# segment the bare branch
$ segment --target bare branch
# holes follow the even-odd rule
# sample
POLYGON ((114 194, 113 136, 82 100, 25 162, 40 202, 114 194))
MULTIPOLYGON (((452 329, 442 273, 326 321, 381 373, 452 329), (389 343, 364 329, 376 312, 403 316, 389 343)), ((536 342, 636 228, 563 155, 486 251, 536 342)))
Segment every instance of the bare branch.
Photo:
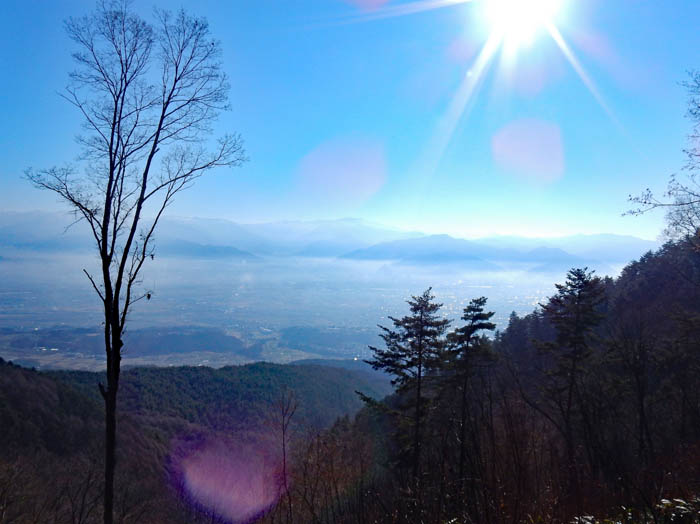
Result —
POLYGON ((80 182, 75 176, 73 169, 69 168, 58 168, 54 167, 43 171, 35 171, 29 168, 25 172, 25 178, 38 188, 48 190, 57 194, 70 205, 74 214, 78 220, 83 219, 88 223, 99 250, 102 240, 97 229, 100 208, 94 201, 95 197, 85 190, 80 182))
POLYGON ((684 151, 687 159, 682 178, 675 174, 670 177, 667 188, 662 197, 658 197, 648 188, 638 196, 629 196, 628 201, 635 206, 623 215, 641 215, 653 210, 660 209, 666 209, 666 224, 665 235, 670 238, 692 240, 697 246, 700 242, 700 181, 697 177, 700 166, 700 71, 693 71, 689 73, 690 79, 682 84, 688 90, 688 108, 687 115, 693 124, 689 136, 689 145, 684 151))
POLYGON ((83 271, 89 280, 93 287, 93 288, 96 292, 102 301, 106 300, 105 299, 104 296, 98 287, 96 283, 93 278, 86 269, 83 269, 83 271))
POLYGON ((174 15, 164 11, 156 11, 156 28, 129 10, 129 0, 102 0, 94 14, 67 20, 65 29, 77 48, 73 56, 77 69, 70 74, 71 82, 62 95, 83 117, 83 135, 75 138, 83 151, 75 166, 25 172, 26 178, 38 188, 52 191, 68 204, 77 219, 88 223, 101 260, 101 274, 99 278, 83 270, 102 303, 104 311, 104 339, 107 364, 107 383, 99 386, 107 414, 105 489, 105 522, 112 522, 116 399, 119 385, 122 340, 130 307, 137 302, 151 297, 151 291, 139 292, 140 274, 146 260, 153 255, 153 238, 159 220, 176 195, 209 170, 223 166, 236 167, 246 160, 240 135, 227 135, 211 148, 208 142, 213 124, 220 112, 228 108, 228 83, 222 68, 219 43, 211 39, 206 21, 180 11, 174 15), (143 215, 148 211, 155 211, 154 219, 143 215))

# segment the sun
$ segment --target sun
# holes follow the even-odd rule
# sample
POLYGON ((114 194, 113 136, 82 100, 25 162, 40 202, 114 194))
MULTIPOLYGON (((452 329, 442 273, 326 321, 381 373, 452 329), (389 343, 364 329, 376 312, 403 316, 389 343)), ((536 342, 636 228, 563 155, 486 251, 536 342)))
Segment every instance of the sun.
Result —
POLYGON ((477 34, 486 32, 484 43, 466 68, 464 75, 443 115, 439 120, 425 156, 433 170, 450 142, 459 122, 472 107, 472 103, 492 65, 500 58, 500 71, 508 74, 527 53, 536 53, 535 42, 541 35, 554 43, 596 101, 618 127, 622 129, 622 125, 606 102, 602 94, 559 28, 571 26, 565 20, 571 17, 570 9, 575 9, 576 2, 572 0, 405 0, 394 4, 381 6, 371 11, 346 19, 347 23, 364 22, 411 15, 434 10, 472 4, 476 9, 464 9, 468 22, 465 28, 471 25, 477 34))
POLYGON ((546 30, 550 26, 561 9, 562 0, 484 0, 483 6, 486 19, 493 32, 499 35, 503 42, 508 47, 517 48, 532 43, 539 31, 546 30))

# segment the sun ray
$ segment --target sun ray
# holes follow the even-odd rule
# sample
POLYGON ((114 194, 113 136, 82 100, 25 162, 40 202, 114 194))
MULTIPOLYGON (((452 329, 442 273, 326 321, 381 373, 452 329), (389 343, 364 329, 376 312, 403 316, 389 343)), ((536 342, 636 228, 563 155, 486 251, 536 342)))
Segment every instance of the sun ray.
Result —
POLYGON ((472 2, 473 0, 419 0, 398 5, 388 6, 382 7, 365 12, 344 17, 342 21, 346 23, 356 23, 410 15, 432 10, 439 9, 472 2))
POLYGON ((547 30, 567 60, 591 94, 615 125, 619 128, 624 131, 623 126, 607 103, 591 78, 585 70, 573 51, 564 39, 561 33, 554 24, 547 24, 547 30))
POLYGON ((460 122, 470 113, 476 93, 496 55, 500 55, 502 69, 508 72, 512 67, 520 53, 535 45, 537 34, 548 34, 555 43, 584 85, 615 126, 626 136, 626 131, 577 57, 555 24, 555 19, 564 12, 566 0, 414 0, 397 5, 386 5, 370 10, 346 16, 336 20, 341 24, 359 23, 404 16, 471 3, 478 3, 485 23, 491 26, 490 34, 473 63, 464 76, 444 113, 440 118, 419 162, 420 171, 425 174, 434 174, 460 122))
POLYGON ((482 48, 473 65, 465 74, 461 83, 451 101, 447 110, 438 123, 437 127, 428 147, 425 157, 425 167, 428 172, 434 172, 450 142, 457 126, 462 118, 469 113, 471 102, 501 44, 502 35, 498 33, 492 33, 482 48))

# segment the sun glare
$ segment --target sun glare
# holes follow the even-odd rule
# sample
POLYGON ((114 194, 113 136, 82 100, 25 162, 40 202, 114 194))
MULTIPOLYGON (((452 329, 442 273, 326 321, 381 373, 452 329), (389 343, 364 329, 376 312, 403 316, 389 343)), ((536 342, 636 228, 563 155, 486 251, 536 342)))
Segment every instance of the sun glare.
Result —
POLYGON ((531 44, 537 33, 547 28, 553 21, 561 7, 562 0, 486 0, 484 4, 485 8, 485 15, 494 32, 498 33, 508 47, 518 47, 531 44))
POLYGON ((447 147, 459 122, 468 111, 484 79, 496 57, 500 55, 501 71, 509 72, 525 52, 534 51, 535 40, 541 36, 547 36, 554 42, 585 86, 601 107, 618 127, 622 127, 594 82, 558 27, 574 2, 567 0, 417 0, 400 2, 395 5, 385 5, 379 0, 378 6, 344 20, 351 23, 398 17, 466 4, 475 4, 477 11, 465 10, 471 22, 482 25, 488 35, 472 63, 468 65, 465 74, 448 107, 438 124, 425 154, 429 171, 434 170, 447 147))

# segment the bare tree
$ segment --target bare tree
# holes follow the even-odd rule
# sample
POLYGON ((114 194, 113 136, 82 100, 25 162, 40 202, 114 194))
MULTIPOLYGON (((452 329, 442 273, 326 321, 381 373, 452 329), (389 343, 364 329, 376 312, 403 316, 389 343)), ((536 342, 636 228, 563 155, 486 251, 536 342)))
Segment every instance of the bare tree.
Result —
POLYGON ((276 439, 279 438, 281 458, 281 462, 277 487, 279 500, 286 499, 286 511, 285 522, 289 523, 293 522, 293 514, 292 497, 290 491, 289 481, 290 473, 289 469, 290 461, 290 442, 292 439, 292 420, 296 412, 298 406, 298 402, 295 392, 284 387, 279 394, 272 406, 267 423, 272 430, 276 439))
POLYGON ((688 146, 684 149, 687 159, 683 172, 683 176, 674 175, 670 178, 666 191, 662 196, 658 197, 648 188, 638 196, 630 196, 629 200, 635 207, 626 213, 634 215, 643 214, 651 210, 662 208, 666 210, 666 220, 667 224, 665 234, 670 238, 689 239, 696 247, 700 247, 700 180, 698 176, 700 171, 700 71, 694 71, 689 73, 690 79, 683 84, 686 88, 688 93, 688 108, 687 115, 692 123, 688 146))
POLYGON ((239 165, 246 160, 240 135, 224 135, 213 148, 206 146, 212 124, 221 112, 227 109, 229 85, 221 66, 219 43, 210 37, 207 22, 181 11, 174 15, 164 11, 155 11, 155 23, 151 25, 131 11, 126 0, 103 1, 90 16, 68 19, 65 25, 67 32, 78 48, 73 56, 77 65, 64 96, 83 116, 85 133, 77 138, 83 153, 73 166, 26 172, 26 176, 36 187, 54 192, 70 205, 76 219, 87 223, 99 255, 101 270, 99 275, 84 271, 104 308, 104 339, 106 355, 106 384, 98 385, 106 406, 104 523, 113 522, 117 395, 125 326, 132 305, 143 298, 150 299, 151 293, 140 288, 140 273, 146 260, 154 256, 153 237, 158 221, 176 194, 190 186, 194 180, 215 167, 239 165))

